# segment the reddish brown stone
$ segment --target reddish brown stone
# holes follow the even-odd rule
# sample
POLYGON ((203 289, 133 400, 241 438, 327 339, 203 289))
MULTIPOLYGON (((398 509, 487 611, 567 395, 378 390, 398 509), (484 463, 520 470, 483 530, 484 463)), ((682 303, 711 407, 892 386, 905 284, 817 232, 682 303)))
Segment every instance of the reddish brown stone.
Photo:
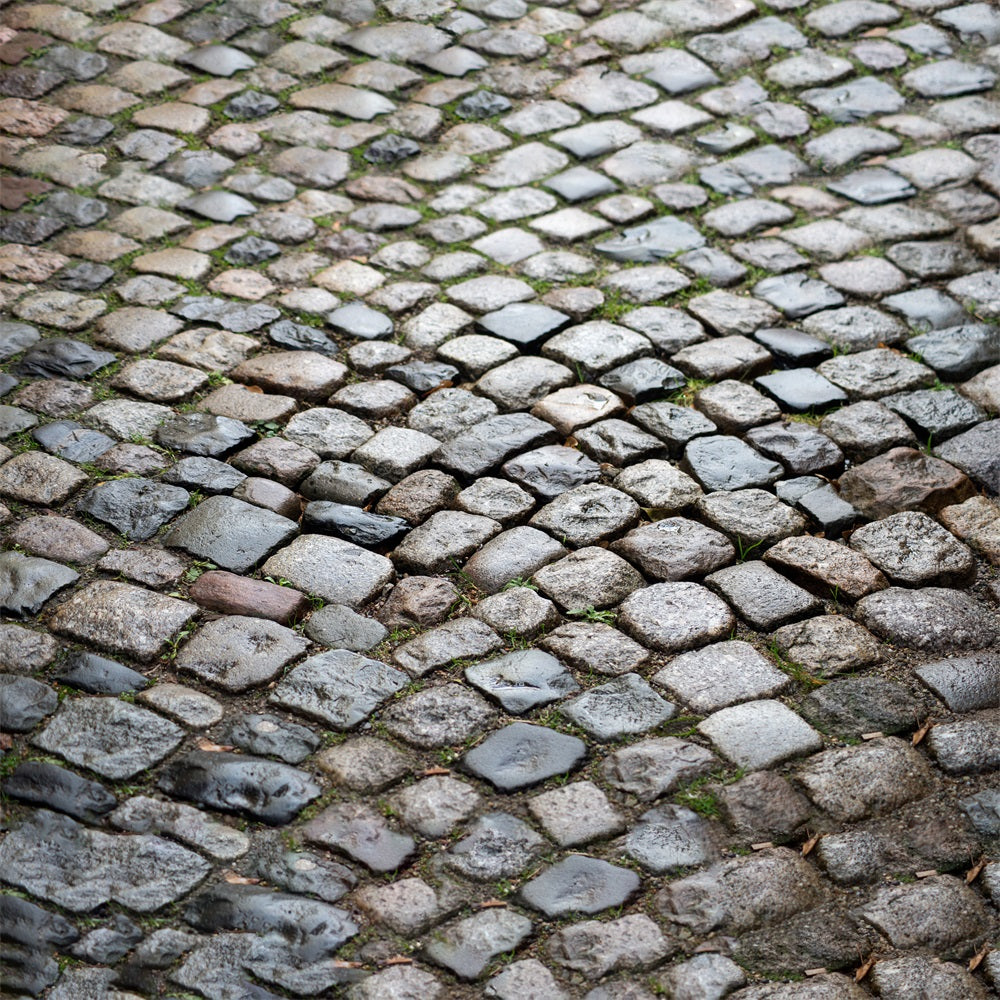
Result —
POLYGON ((221 613, 263 618, 285 625, 289 625, 300 619, 309 609, 310 605, 305 596, 297 590, 262 581, 247 578, 223 571, 209 571, 200 576, 190 588, 189 596, 201 606, 221 613))
POLYGON ((27 57, 52 44, 53 40, 49 37, 35 32, 21 32, 9 41, 0 45, 0 61, 8 65, 15 65, 21 62, 27 57))
POLYGON ((51 189, 53 185, 35 178, 15 177, 5 177, 3 183, 0 187, 0 208, 10 211, 17 210, 29 201, 32 197, 42 194, 51 189))
POLYGON ((325 399, 346 381, 349 369, 339 362, 312 351, 288 351, 267 354, 242 362, 231 374, 236 381, 258 386, 268 392, 309 399, 325 399))
POLYGON ((319 465, 320 457, 309 449, 280 437, 266 437, 233 456, 232 464, 246 474, 274 479, 288 487, 294 487, 319 465))
POLYGON ((977 493, 972 481, 952 465, 914 449, 899 447, 851 469, 841 476, 839 485, 841 496, 870 518, 879 519, 901 511, 920 511, 933 515, 946 506, 960 503, 977 493))
POLYGON ((433 626, 444 620, 458 599, 458 592, 450 581, 442 578, 422 576, 410 576, 398 582, 378 615, 379 619, 388 627, 407 626, 414 624, 433 626))
POLYGON ((451 476, 437 470, 425 469, 414 473, 397 483, 378 503, 377 510, 380 514, 402 517, 414 525, 420 524, 436 511, 449 508, 460 489, 458 482, 451 476))
POLYGON ((268 509, 293 520, 298 520, 301 514, 301 500, 298 494, 280 483, 268 479, 256 477, 248 477, 237 486, 232 495, 249 503, 268 509))

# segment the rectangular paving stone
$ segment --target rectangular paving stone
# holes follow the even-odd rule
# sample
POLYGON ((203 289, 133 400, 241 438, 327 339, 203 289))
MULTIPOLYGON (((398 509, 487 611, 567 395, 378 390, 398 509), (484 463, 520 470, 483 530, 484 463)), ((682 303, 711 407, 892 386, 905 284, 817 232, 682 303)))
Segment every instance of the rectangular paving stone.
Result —
POLYGON ((197 557, 208 560, 225 569, 241 572, 246 572, 279 547, 294 537, 298 530, 296 522, 272 512, 227 496, 213 496, 207 498, 191 511, 180 518, 163 537, 164 544, 181 548, 197 557))
POLYGON ((322 535, 306 534, 298 537, 291 544, 275 553, 263 566, 263 573, 272 577, 288 579, 293 585, 304 592, 318 595, 330 603, 343 604, 355 610, 379 594, 394 577, 393 563, 387 558, 340 539, 322 535))
POLYGON ((49 623, 51 629, 58 634, 102 648, 133 656, 141 662, 148 662, 163 651, 171 637, 192 619, 198 610, 193 604, 128 584, 104 580, 92 582, 59 607, 49 623))
POLYGON ((713 714, 697 725, 699 732, 708 737, 723 755, 739 766, 749 770, 762 770, 788 759, 822 749, 822 741, 818 733, 793 711, 778 701, 765 699, 725 708, 713 714))

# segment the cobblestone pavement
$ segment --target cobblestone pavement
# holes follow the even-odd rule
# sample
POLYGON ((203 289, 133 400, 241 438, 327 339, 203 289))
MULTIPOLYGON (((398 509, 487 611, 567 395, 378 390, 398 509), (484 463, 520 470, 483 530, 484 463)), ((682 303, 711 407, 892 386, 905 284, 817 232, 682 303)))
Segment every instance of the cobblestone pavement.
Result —
POLYGON ((533 4, 520 0, 69 0, 0 2, 0 280, 0 610, 3 830, 0 846, 0 921, 6 995, 72 1000, 109 997, 579 1000, 980 999, 1000 989, 1000 269, 1000 6, 947 0, 664 0, 533 4))

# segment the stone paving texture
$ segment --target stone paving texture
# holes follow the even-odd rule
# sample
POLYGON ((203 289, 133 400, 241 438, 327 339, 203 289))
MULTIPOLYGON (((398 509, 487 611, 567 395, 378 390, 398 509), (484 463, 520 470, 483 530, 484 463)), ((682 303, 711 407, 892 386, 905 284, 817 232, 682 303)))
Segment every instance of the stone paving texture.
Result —
POLYGON ((357 1000, 689 1000, 811 998, 977 1000, 1000 992, 1000 8, 980 0, 0 0, 0 983, 2 995, 56 1000, 329 997, 357 1000))

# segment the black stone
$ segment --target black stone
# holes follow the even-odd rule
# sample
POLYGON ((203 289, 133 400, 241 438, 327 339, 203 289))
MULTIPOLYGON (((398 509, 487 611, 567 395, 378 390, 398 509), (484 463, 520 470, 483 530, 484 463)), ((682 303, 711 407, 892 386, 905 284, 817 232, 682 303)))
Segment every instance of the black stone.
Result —
POLYGON ((244 814, 272 825, 288 823, 310 802, 319 796, 322 789, 306 772, 259 757, 221 752, 194 751, 167 765, 161 773, 157 786, 161 791, 223 811, 244 814))
POLYGON ((329 313, 326 318, 328 323, 338 332, 362 339, 369 340, 387 337, 393 332, 393 322, 388 316, 370 308, 361 302, 352 302, 329 313))
POLYGON ((149 686, 151 681, 140 673, 119 663, 93 653, 78 652, 71 655, 65 662, 60 673, 56 678, 59 683, 94 694, 115 696, 141 690, 149 686))
POLYGON ((769 486, 784 474, 784 468, 778 463, 768 459, 738 438, 724 435, 714 435, 691 441, 685 449, 684 460, 691 473, 705 489, 712 491, 726 491, 769 486))
POLYGON ((414 392, 421 395, 431 392, 436 389, 451 385, 459 375, 459 370, 453 366, 440 362, 430 362, 415 361, 386 368, 384 376, 401 383, 414 392))
POLYGON ((281 248, 274 242, 250 235, 232 244, 227 251, 224 257, 225 261, 235 266, 246 267, 255 265, 281 254, 281 248))
POLYGON ((403 518, 374 514, 355 506, 327 501, 312 501, 306 504, 302 529, 335 535, 365 547, 372 548, 387 546, 399 540, 411 529, 409 523, 403 518))
POLYGON ((890 734, 913 728, 916 720, 925 714, 928 706, 926 699, 917 699, 902 685, 882 677, 868 677, 856 676, 836 679, 813 692, 802 702, 801 711, 808 720, 841 737, 856 737, 863 733, 877 731, 890 734))
POLYGON ((2 785, 3 792, 13 798, 64 813, 86 822, 96 822, 99 817, 113 809, 117 804, 117 798, 100 783, 83 778, 65 768, 49 763, 37 761, 26 761, 18 766, 2 785))
POLYGON ((14 371, 22 376, 59 377, 81 380, 118 360, 114 353, 97 350, 82 342, 64 338, 51 338, 39 342, 25 352, 20 362, 14 367, 14 371))
POLYGON ((0 893, 0 927, 3 939, 30 946, 51 945, 62 949, 79 939, 79 933, 70 921, 18 896, 0 893))
POLYGON ((116 442, 108 436, 98 431, 86 428, 74 421, 58 421, 34 428, 31 435, 45 450, 68 461, 78 463, 91 462, 114 446, 116 442))
POLYGON ((84 495, 77 505, 77 510, 87 514, 133 540, 144 540, 150 538, 176 515, 187 508, 190 498, 188 491, 177 486, 167 485, 143 478, 129 478, 102 483, 84 495))
POLYGON ((369 163, 383 165, 391 165, 402 161, 420 153, 421 149, 419 145, 411 139, 395 134, 389 134, 381 137, 371 144, 363 154, 363 158, 369 163))
POLYGON ((58 218, 36 214, 20 213, 6 213, 4 219, 0 223, 0 240, 9 243, 32 245, 40 244, 65 227, 66 223, 58 218))
POLYGON ((42 558, 32 557, 11 551, 0 553, 0 611, 21 617, 37 614, 48 600, 61 589, 75 582, 80 577, 77 572, 61 563, 42 558))
POLYGON ((277 757, 289 764, 299 763, 320 747, 322 741, 319 736, 307 727, 286 721, 276 716, 264 714, 252 714, 239 717, 231 721, 221 734, 221 740, 252 754, 277 757))
POLYGON ((0 730, 7 732, 28 732, 43 719, 58 708, 58 697, 55 691, 48 685, 29 677, 10 674, 0 674, 0 730))
POLYGON ((280 102, 275 97, 255 91, 245 91, 232 99, 224 106, 223 113, 229 118, 239 120, 249 120, 263 117, 280 107, 280 102))
POLYGON ((227 453, 253 439, 255 433, 243 423, 234 419, 200 412, 189 412, 174 415, 157 428, 155 435, 158 443, 165 448, 200 456, 215 456, 227 453))
POLYGON ((62 271, 58 276, 55 283, 60 289, 77 292, 86 292, 93 291, 101 287, 115 275, 115 271, 105 265, 89 262, 85 262, 62 271))
POLYGON ((683 251, 695 249, 705 244, 705 239, 693 226, 672 216, 665 216, 623 231, 621 236, 596 244, 595 250, 615 260, 643 263, 654 263, 665 258, 670 258, 683 251))
POLYGON ((502 470, 506 476, 546 500, 552 499, 576 486, 598 480, 600 476, 600 465, 578 450, 560 445, 550 445, 520 454, 503 465, 502 470))
POLYGON ((572 321, 570 316, 547 306, 535 303, 511 303, 500 309, 482 316, 478 319, 476 325, 483 332, 501 338, 525 348, 531 348, 565 327, 572 321))
POLYGON ((51 135, 54 140, 76 146, 86 147, 98 145, 114 130, 114 123, 108 120, 87 115, 82 115, 64 124, 51 135))
POLYGON ((519 894, 525 903, 552 918, 574 913, 595 914, 611 907, 620 906, 639 889, 641 881, 639 875, 633 871, 595 858, 578 855, 571 855, 524 884, 519 894))
POLYGON ((37 329, 29 324, 9 321, 0 321, 0 360, 4 360, 29 348, 39 340, 39 333, 37 329))
POLYGON ((509 110, 513 106, 507 98, 489 91, 480 90, 466 97, 455 106, 455 113, 458 117, 468 120, 478 120, 497 115, 509 110))
POLYGON ((812 366, 832 356, 832 348, 827 342, 798 330, 782 328, 765 328, 754 331, 753 338, 769 350, 783 367, 812 366))
POLYGON ((599 378, 599 384, 625 398, 627 402, 635 404, 664 398, 687 384, 686 376, 677 369, 656 358, 642 358, 611 370, 599 378))
POLYGON ((329 339, 323 331, 307 325, 295 323, 289 320, 282 320, 271 325, 268 330, 268 337, 274 344, 294 350, 309 350, 328 356, 335 355, 339 349, 337 345, 329 339))
POLYGON ((847 402, 848 397, 843 391, 811 368, 797 368, 758 377, 754 384, 779 404, 785 412, 804 412, 824 409, 847 402))
POLYGON ((183 459, 163 472, 163 479, 170 483, 201 491, 209 494, 226 493, 232 490, 247 478, 245 474, 225 463, 212 458, 202 457, 193 457, 183 459))

